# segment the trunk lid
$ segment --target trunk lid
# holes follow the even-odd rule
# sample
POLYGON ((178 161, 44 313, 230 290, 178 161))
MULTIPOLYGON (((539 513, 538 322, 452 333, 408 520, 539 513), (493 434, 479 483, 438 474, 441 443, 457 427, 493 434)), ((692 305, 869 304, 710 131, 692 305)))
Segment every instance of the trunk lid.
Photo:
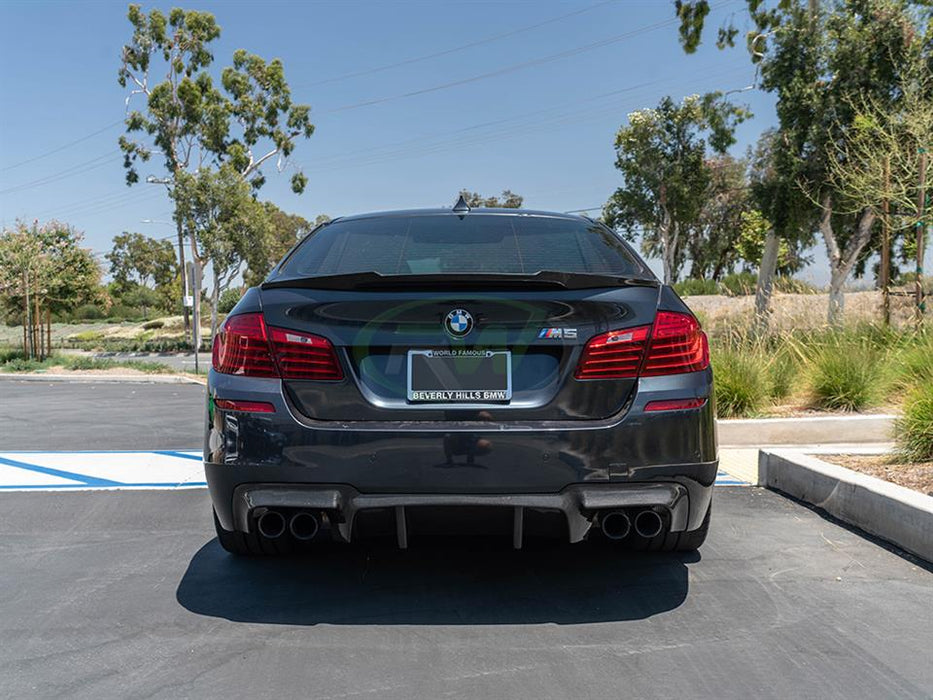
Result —
POLYGON ((262 286, 261 302, 266 324, 326 337, 334 346, 347 374, 341 382, 285 381, 284 388, 293 405, 308 418, 327 421, 536 420, 592 420, 605 418, 622 411, 638 380, 582 381, 574 379, 573 372, 587 339, 607 331, 652 323, 658 304, 659 284, 653 280, 612 280, 614 285, 582 275, 560 281, 541 279, 423 280, 409 278, 403 280, 373 279, 352 284, 314 280, 283 280, 262 286), (507 401, 421 402, 409 400, 409 351, 508 351, 511 365, 511 396, 507 401), (454 337, 446 324, 448 316, 456 310, 466 311, 473 325, 463 338, 454 337))

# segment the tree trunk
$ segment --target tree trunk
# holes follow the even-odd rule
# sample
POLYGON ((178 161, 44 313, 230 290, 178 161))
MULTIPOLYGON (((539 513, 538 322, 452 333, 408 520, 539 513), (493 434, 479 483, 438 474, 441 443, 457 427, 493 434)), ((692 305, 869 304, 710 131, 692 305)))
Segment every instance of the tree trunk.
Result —
POLYGON ((32 329, 34 340, 36 358, 40 361, 44 359, 42 351, 41 319, 38 294, 33 297, 34 310, 33 311, 33 329, 32 329))
POLYGON ((756 290, 754 327, 757 335, 765 335, 769 330, 771 311, 771 300, 773 288, 773 280, 777 266, 780 242, 776 233, 773 229, 769 229, 766 235, 762 258, 759 268, 756 290))
POLYGON ((31 307, 31 301, 29 289, 29 284, 28 271, 24 271, 24 287, 25 291, 24 300, 24 323, 27 330, 28 341, 24 349, 25 359, 31 359, 34 355, 34 342, 32 318, 31 307))
MULTIPOLYGON (((180 219, 176 219, 177 238, 179 261, 179 272, 181 276, 182 295, 190 293, 189 285, 191 281, 187 279, 186 261, 184 250, 184 237, 182 224, 180 219)), ((190 328, 190 316, 188 307, 183 303, 184 326, 186 333, 190 328)), ((175 176, 176 182, 178 175, 176 171, 175 176)))
POLYGON ((845 295, 843 289, 848 276, 848 272, 843 273, 834 269, 831 273, 829 296, 828 321, 830 325, 835 326, 841 325, 843 319, 844 311, 845 295))
POLYGON ((662 220, 659 229, 664 284, 668 285, 673 284, 677 237, 676 229, 672 232, 672 217, 667 207, 666 186, 662 185, 660 192, 660 206, 662 214, 662 220))
POLYGON ((855 230, 846 245, 844 250, 840 248, 832 227, 832 201, 828 195, 823 198, 822 205, 823 212, 821 216, 819 227, 825 243, 830 264, 830 290, 828 310, 828 322, 834 326, 840 325, 843 319, 844 303, 844 285, 861 252, 870 239, 872 227, 877 215, 869 208, 864 209, 858 217, 855 230))
POLYGON ((50 309, 46 309, 46 323, 47 339, 46 346, 49 350, 50 355, 51 353, 51 313, 50 309))
POLYGON ((212 300, 211 323, 211 339, 213 339, 217 331, 218 308, 220 293, 220 277, 216 265, 212 264, 214 281, 213 279, 212 300))

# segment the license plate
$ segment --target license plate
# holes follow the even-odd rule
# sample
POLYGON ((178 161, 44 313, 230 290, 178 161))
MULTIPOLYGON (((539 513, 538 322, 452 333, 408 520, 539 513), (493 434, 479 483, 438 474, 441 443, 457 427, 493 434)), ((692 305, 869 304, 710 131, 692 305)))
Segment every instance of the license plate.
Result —
POLYGON ((447 403, 475 403, 508 402, 512 396, 511 373, 511 353, 504 350, 409 350, 408 355, 408 400, 414 402, 447 403))

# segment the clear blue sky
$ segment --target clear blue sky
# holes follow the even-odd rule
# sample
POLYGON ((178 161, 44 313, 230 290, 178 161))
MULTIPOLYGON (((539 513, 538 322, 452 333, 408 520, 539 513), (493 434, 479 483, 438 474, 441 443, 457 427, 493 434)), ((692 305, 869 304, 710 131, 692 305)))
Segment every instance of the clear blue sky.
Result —
MULTIPOLYGON (((586 0, 579 2, 185 2, 182 7, 214 12, 223 32, 213 47, 216 69, 228 64, 236 48, 283 60, 295 100, 311 104, 316 131, 310 140, 300 143, 292 159, 311 178, 304 196, 291 194, 287 175, 270 168, 260 197, 310 219, 321 212, 333 216, 377 209, 451 205, 461 187, 494 195, 507 187, 524 196, 527 207, 565 211, 600 206, 620 182, 613 165, 612 138, 630 111, 655 105, 661 97, 744 88, 755 76, 743 47, 719 52, 711 39, 720 23, 732 13, 742 26, 744 1, 716 2, 708 21, 713 33, 696 54, 686 56, 679 47, 673 4, 670 0, 586 0), (373 70, 475 43, 481 44, 383 70, 373 70)), ((171 225, 140 223, 144 219, 168 221, 172 210, 160 187, 143 183, 127 189, 117 145, 126 94, 116 81, 121 46, 131 35, 123 2, 5 2, 0 7, 0 223, 56 217, 84 230, 89 248, 108 251, 112 237, 125 229, 159 237, 172 234, 171 225)), ((738 155, 775 121, 772 98, 755 90, 732 96, 751 107, 756 117, 739 128, 738 155)), ((161 175, 161 162, 155 158, 140 173, 161 175)), ((171 3, 142 3, 168 11, 171 3)))

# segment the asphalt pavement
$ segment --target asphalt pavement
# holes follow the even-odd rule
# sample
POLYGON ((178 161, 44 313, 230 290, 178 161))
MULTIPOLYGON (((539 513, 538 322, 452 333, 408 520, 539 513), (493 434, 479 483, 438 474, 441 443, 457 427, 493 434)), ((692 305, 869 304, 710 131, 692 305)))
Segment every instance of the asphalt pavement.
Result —
POLYGON ((199 448, 203 442, 205 387, 195 384, 107 383, 24 381, 2 377, 0 381, 0 450, 134 450, 199 448))
MULTIPOLYGON (((456 540, 441 544, 413 541, 409 551, 377 546, 323 547, 309 558, 240 560, 224 553, 213 536, 206 490, 0 493, 0 697, 89 697, 536 698, 700 697, 933 698, 933 573, 926 567, 775 493, 754 487, 717 488, 710 537, 698 555, 628 554, 597 545, 555 545, 514 553, 506 540, 456 540)), ((75 449, 78 438, 91 449, 177 449, 199 444, 204 388, 185 385, 104 385, 4 382, 0 382, 0 449, 75 449)))

